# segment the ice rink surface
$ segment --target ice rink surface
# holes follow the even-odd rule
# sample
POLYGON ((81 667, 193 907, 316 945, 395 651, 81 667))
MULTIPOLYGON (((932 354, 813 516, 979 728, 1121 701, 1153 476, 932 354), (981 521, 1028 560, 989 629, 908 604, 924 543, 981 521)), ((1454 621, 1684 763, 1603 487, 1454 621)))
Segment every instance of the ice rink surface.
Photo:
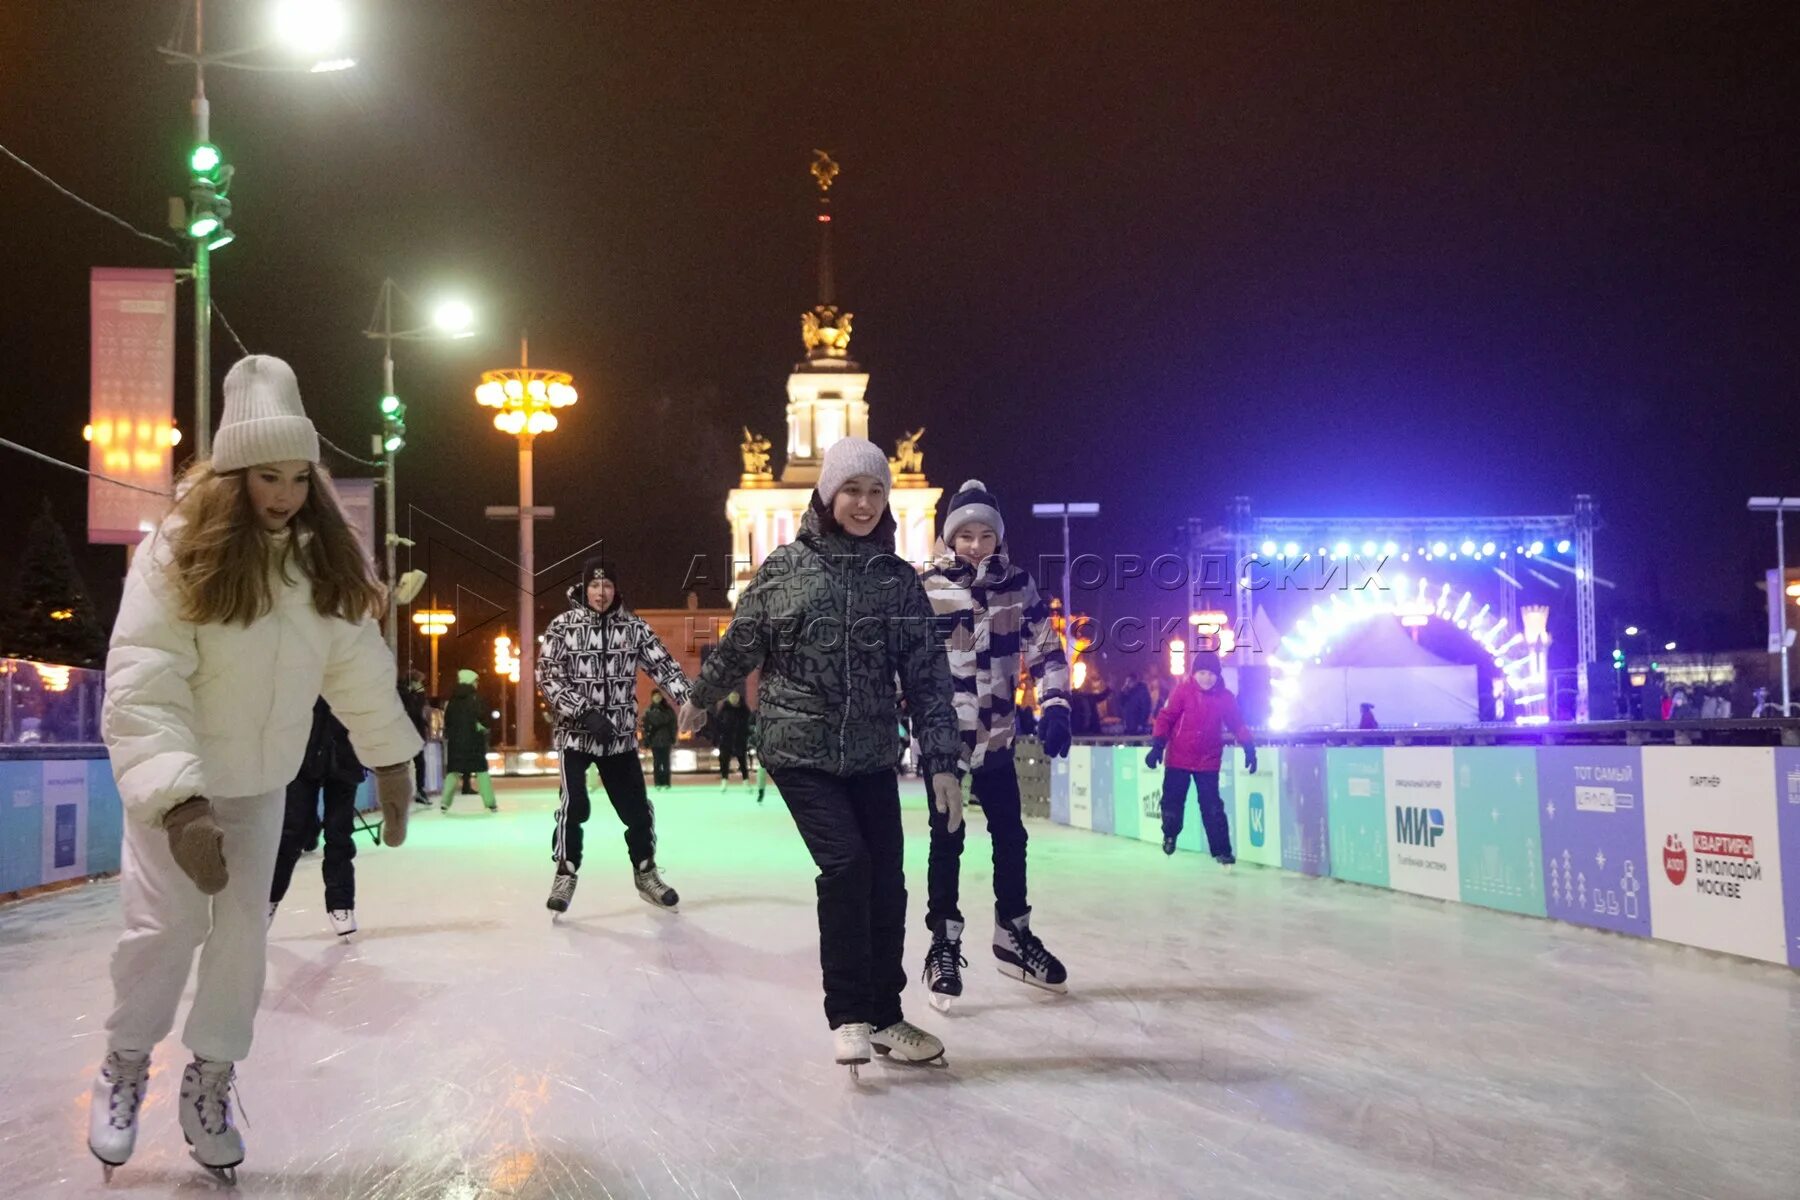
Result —
MULTIPOLYGON (((1800 972, 1246 865, 1227 875, 1202 856, 1031 821, 1033 926, 1070 969, 1071 993, 1059 999, 993 971, 988 847, 975 809, 963 880, 967 994, 952 1015, 936 1014, 923 999, 925 814, 918 784, 907 785, 909 1017, 948 1043, 947 1069, 868 1066, 858 1087, 834 1063, 821 1006, 811 864, 772 786, 765 804, 713 782, 659 795, 660 865, 683 897, 680 914, 659 913, 636 898, 616 820, 598 797, 574 908, 557 924, 546 910, 553 790, 502 782, 498 816, 466 797, 450 815, 421 811, 404 849, 358 848, 359 935, 340 944, 321 912, 318 855, 304 858, 272 933, 269 981, 252 1056, 239 1069, 249 1154, 238 1187, 243 1196, 465 1200, 489 1197, 1116 1197, 1777 1199, 1800 1197, 1800 972)), ((158 1050, 137 1153, 107 1190, 85 1144, 87 1089, 104 1048, 108 958, 119 927, 116 881, 0 906, 0 1197, 196 1196, 219 1190, 187 1157, 172 1109, 186 1052, 172 1036, 158 1050)))

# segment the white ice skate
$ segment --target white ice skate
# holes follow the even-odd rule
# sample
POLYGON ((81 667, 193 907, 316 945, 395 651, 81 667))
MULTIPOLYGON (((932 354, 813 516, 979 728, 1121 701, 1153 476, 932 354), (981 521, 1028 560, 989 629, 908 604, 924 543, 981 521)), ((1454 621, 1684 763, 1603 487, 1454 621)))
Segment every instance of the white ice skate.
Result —
POLYGON ((1009 922, 996 922, 992 948, 1001 974, 1055 993, 1065 993, 1067 974, 1063 964, 1050 953, 1029 927, 1030 910, 1009 922))
POLYGON ((341 938, 345 938, 359 931, 354 909, 334 909, 328 911, 328 918, 335 934, 341 938))
POLYGON ((902 1020, 870 1034, 869 1041, 875 1052, 892 1061, 916 1065, 944 1063, 945 1047, 941 1040, 906 1021, 902 1020))
POLYGON ((244 1142, 232 1119, 231 1092, 235 1076, 234 1063, 197 1058, 184 1069, 179 1100, 179 1119, 183 1134, 191 1148, 192 1157, 216 1179, 228 1186, 236 1186, 235 1169, 245 1158, 244 1142))
POLYGON ((148 1053, 109 1051, 94 1082, 90 1097, 90 1126, 88 1143, 90 1150, 102 1164, 105 1179, 110 1182, 115 1168, 127 1162, 133 1153, 137 1133, 139 1112, 146 1089, 150 1061, 148 1053))
POLYGON ((648 860, 637 865, 634 871, 634 882, 640 897, 654 907, 671 912, 678 911, 679 894, 663 880, 654 862, 648 860))
POLYGON ((931 1005, 936 1011, 947 1012, 963 991, 961 968, 969 965, 960 950, 964 921, 944 918, 933 931, 933 941, 927 953, 922 979, 927 986, 931 1005))
POLYGON ((851 1022, 839 1026, 834 1030, 835 1060, 838 1064, 848 1066, 852 1081, 859 1081, 859 1068, 871 1061, 871 1026, 865 1022, 851 1022))

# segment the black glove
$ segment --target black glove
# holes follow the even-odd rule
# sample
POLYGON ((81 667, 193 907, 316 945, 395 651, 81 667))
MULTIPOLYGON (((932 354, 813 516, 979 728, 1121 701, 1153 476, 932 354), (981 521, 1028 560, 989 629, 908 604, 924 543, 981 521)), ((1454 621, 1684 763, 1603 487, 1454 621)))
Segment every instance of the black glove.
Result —
POLYGON ((578 720, 579 727, 593 738, 603 741, 611 739, 614 735, 612 722, 602 710, 596 708, 585 711, 578 720))
POLYGON ((1067 706, 1057 705, 1045 708, 1039 718, 1038 733, 1046 755, 1052 758, 1067 757, 1072 743, 1072 734, 1067 706))
POLYGON ((1162 763, 1168 739, 1159 737, 1153 739, 1152 747, 1145 759, 1146 767, 1154 770, 1162 763))
POLYGON ((1257 771, 1257 757, 1254 745, 1244 747, 1244 763, 1246 772, 1254 775, 1257 771))

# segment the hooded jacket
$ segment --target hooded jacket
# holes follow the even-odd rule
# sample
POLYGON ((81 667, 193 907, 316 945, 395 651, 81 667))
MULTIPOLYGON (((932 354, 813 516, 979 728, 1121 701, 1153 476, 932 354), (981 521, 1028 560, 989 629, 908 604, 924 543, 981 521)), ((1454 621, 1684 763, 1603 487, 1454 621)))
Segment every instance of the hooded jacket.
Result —
POLYGON ((642 716, 641 725, 644 744, 648 749, 672 749, 678 738, 678 718, 674 710, 666 703, 657 703, 655 694, 642 716))
POLYGON ((1223 756, 1223 730, 1229 729, 1244 749, 1254 748, 1253 735, 1242 719, 1235 696, 1219 681, 1209 690, 1202 690, 1190 674, 1178 684, 1166 705, 1157 716, 1153 730, 1155 738, 1166 739, 1166 766, 1192 772, 1216 772, 1220 770, 1223 756))
POLYGON ((708 707, 738 687, 751 671, 761 669, 755 734, 762 760, 769 768, 808 768, 843 776, 894 770, 899 755, 898 704, 894 683, 897 674, 921 745, 926 773, 954 772, 958 757, 949 672, 942 647, 934 633, 931 607, 916 571, 896 557, 892 511, 885 511, 873 534, 857 539, 828 521, 816 493, 796 540, 773 550, 738 600, 734 618, 718 648, 709 656, 694 687, 694 702, 708 707))
POLYGON ((488 729, 483 720, 482 702, 473 684, 459 681, 446 704, 444 725, 446 758, 445 769, 448 774, 469 774, 487 772, 488 729))
POLYGON ((640 667, 677 707, 688 698, 689 686, 683 672, 647 623, 625 607, 621 592, 605 612, 596 612, 587 604, 585 581, 568 588, 569 608, 551 620, 540 641, 535 671, 536 686, 554 715, 554 747, 559 751, 574 750, 598 757, 635 753, 639 714, 636 697, 636 676, 640 667), (599 740, 578 724, 589 710, 601 710, 611 723, 612 736, 599 740))
POLYGON ((199 795, 214 800, 259 796, 283 788, 297 776, 312 731, 314 702, 322 695, 347 730, 359 761, 379 767, 408 761, 423 745, 395 692, 395 663, 372 616, 355 623, 317 612, 310 582, 297 563, 270 562, 274 605, 251 623, 189 623, 180 617, 181 599, 171 574, 173 517, 143 541, 133 557, 107 657, 102 733, 126 812, 131 819, 154 827, 174 805, 199 795))
POLYGON ((1002 547, 976 567, 961 560, 940 541, 932 564, 923 574, 922 583, 937 618, 938 635, 944 640, 952 680, 962 764, 969 771, 1011 762, 1015 732, 1016 694, 1021 660, 1035 682, 1041 707, 1068 707, 1068 668, 1061 642, 1050 623, 1048 607, 1027 570, 1011 564, 1002 547))

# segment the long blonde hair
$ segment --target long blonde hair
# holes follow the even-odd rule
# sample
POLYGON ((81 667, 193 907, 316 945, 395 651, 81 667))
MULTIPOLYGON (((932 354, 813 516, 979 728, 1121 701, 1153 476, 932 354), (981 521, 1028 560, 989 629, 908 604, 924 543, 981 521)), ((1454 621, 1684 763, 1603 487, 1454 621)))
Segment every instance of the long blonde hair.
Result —
POLYGON ((173 578, 181 599, 181 618, 192 623, 234 623, 248 625, 273 610, 275 598, 272 574, 277 569, 285 581, 289 565, 295 562, 312 585, 312 603, 318 613, 356 623, 379 612, 384 600, 364 552, 346 522, 328 472, 321 464, 312 464, 307 499, 289 524, 293 534, 278 547, 256 519, 243 470, 218 473, 204 459, 188 468, 179 482, 169 524, 173 578))

